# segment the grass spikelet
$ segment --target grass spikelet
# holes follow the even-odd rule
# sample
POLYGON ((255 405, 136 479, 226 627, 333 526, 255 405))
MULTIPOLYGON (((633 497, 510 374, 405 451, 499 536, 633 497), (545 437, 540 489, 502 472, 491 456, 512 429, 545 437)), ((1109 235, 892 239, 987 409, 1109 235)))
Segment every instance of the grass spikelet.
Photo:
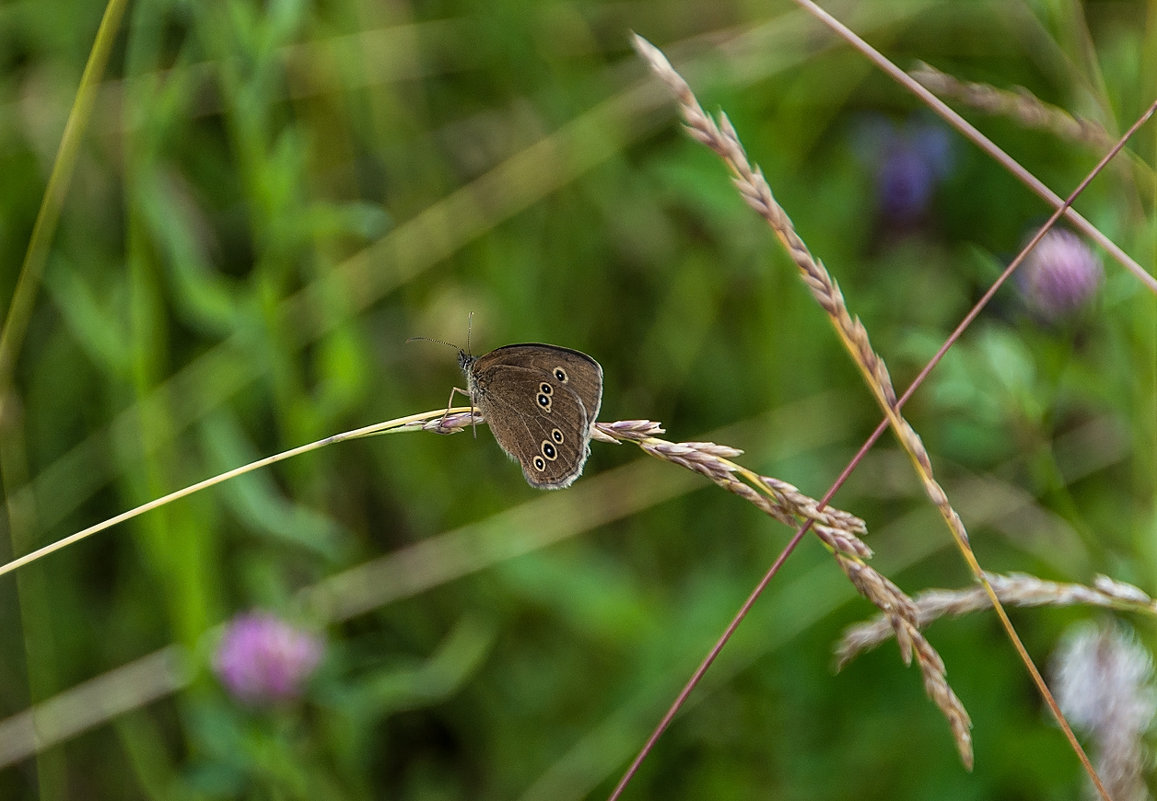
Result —
MULTIPOLYGON (((987 573, 987 579, 1004 604, 1019 607, 1064 607, 1082 605, 1157 616, 1157 602, 1135 586, 1098 575, 1091 586, 1048 581, 1023 573, 998 574, 987 573)), ((917 594, 915 598, 916 625, 922 629, 942 617, 958 617, 990 608, 989 600, 980 586, 972 586, 955 590, 933 589, 917 594)), ((841 668, 860 654, 875 647, 893 635, 889 620, 881 617, 849 627, 836 647, 837 667, 841 668)))
POLYGON ((1023 86, 1008 91, 983 83, 962 81, 921 61, 908 74, 926 88, 942 97, 953 98, 974 109, 988 114, 1005 116, 1028 128, 1047 131, 1061 139, 1102 151, 1112 146, 1115 141, 1100 124, 1088 119, 1073 116, 1063 109, 1043 102, 1023 86))
POLYGON ((820 537, 833 552, 863 559, 871 558, 872 551, 858 536, 866 532, 866 524, 858 517, 836 509, 822 508, 816 500, 805 495, 788 483, 757 474, 732 461, 743 453, 734 447, 708 442, 670 442, 654 435, 664 430, 658 423, 634 420, 609 423, 596 423, 594 429, 602 439, 631 442, 653 457, 672 463, 708 478, 719 486, 751 503, 781 523, 793 527, 810 520, 820 537))
MULTIPOLYGON (((960 548, 978 576, 981 570, 971 555, 967 535, 959 515, 951 508, 946 494, 932 476, 931 461, 918 435, 899 413, 896 395, 885 363, 872 348, 866 329, 848 310, 838 285, 820 261, 816 259, 796 232, 789 217, 776 200, 760 169, 751 165, 733 126, 722 113, 717 124, 702 108, 687 84, 657 48, 636 35, 633 40, 637 51, 672 92, 691 136, 721 156, 731 171, 734 183, 743 199, 765 219, 798 268, 806 286, 826 314, 884 412, 913 463, 930 498, 941 513, 960 548)), ((865 564, 840 562, 856 589, 886 614, 897 637, 906 662, 910 659, 917 633, 914 616, 901 613, 909 607, 901 591, 865 564)), ((918 654, 927 692, 947 717, 964 764, 972 765, 971 739, 967 735, 967 713, 945 682, 943 665, 929 644, 922 642, 918 654)))

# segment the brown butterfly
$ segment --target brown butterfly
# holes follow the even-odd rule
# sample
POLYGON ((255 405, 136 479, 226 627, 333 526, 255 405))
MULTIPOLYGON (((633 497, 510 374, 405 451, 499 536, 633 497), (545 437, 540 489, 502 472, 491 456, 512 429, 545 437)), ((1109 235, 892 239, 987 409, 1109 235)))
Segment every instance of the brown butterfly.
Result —
POLYGON ((588 455, 592 426, 600 409, 602 390, 602 367, 592 357, 578 351, 548 344, 527 343, 504 346, 479 356, 472 356, 459 348, 458 361, 467 379, 471 404, 482 412, 501 448, 520 463, 527 482, 536 488, 555 489, 567 487, 580 475, 588 455))

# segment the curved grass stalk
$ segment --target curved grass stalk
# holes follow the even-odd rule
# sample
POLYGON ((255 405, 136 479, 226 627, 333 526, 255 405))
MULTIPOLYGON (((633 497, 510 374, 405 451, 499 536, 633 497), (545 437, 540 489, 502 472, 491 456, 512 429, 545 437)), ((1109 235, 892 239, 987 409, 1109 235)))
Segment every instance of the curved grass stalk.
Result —
POLYGON ((100 532, 172 502, 245 474, 335 443, 362 437, 424 429, 449 430, 449 423, 462 416, 466 418, 465 424, 469 424, 469 409, 457 408, 449 410, 438 410, 425 412, 374 424, 334 435, 269 456, 185 487, 121 513, 6 563, 0 566, 0 577, 100 532))

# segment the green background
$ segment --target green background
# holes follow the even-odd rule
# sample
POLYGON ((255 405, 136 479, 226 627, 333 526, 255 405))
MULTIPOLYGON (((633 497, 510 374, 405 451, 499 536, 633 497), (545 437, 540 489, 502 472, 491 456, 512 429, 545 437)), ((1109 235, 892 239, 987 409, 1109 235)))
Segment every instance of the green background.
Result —
MULTIPOLYGON (((633 30, 665 49, 709 111, 725 110, 809 247, 831 270, 902 390, 1050 209, 963 138, 950 133, 952 166, 917 224, 894 226, 877 206, 874 165, 858 143, 867 124, 925 119, 915 99, 790 2, 603 2, 135 2, 119 24, 17 353, 0 425, 7 560, 155 497, 262 456, 372 422, 438 408, 462 378, 449 348, 403 341, 416 334, 466 344, 478 353, 512 342, 546 341, 591 353, 606 372, 601 419, 657 419, 673 441, 709 439, 744 449, 743 464, 820 497, 881 418, 878 408, 768 228, 737 196, 719 159, 684 135, 669 98, 628 45, 633 30)), ((563 493, 534 491, 482 428, 476 438, 418 433, 342 443, 180 501, 0 578, 0 720, 171 645, 182 686, 145 701, 147 679, 118 680, 132 708, 0 770, 0 798, 551 799, 603 798, 792 532, 705 480, 625 446, 595 444, 583 478, 563 493), (257 606, 325 632, 327 657, 300 702, 265 712, 236 706, 207 669, 218 623, 257 606), (331 623, 301 594, 327 580, 346 588, 351 605, 331 623)), ((974 722, 976 771, 963 771, 943 720, 890 643, 834 675, 831 651, 843 628, 872 614, 813 537, 794 553, 628 789, 625 798, 1079 799, 1082 773, 990 613, 936 625, 928 632, 974 722)), ((1099 572, 1154 590, 1157 305, 1136 279, 1106 259, 1103 290, 1082 316, 1044 326, 1006 286, 906 408, 987 569, 1086 583, 1099 572)), ((826 5, 904 69, 921 59, 964 79, 1017 87, 1119 133, 1157 96, 1157 4, 1141 2, 888 2, 826 5)), ((7 310, 103 7, 69 0, 27 0, 0 5, 0 295, 7 310)), ((833 502, 867 520, 877 568, 909 592, 971 581, 904 456, 886 435, 833 502)), ((1153 126, 1075 204, 1088 219, 1153 271, 1153 126)), ((1102 152, 999 117, 965 114, 1062 196, 1074 188, 1102 152)), ((1047 608, 1012 613, 1029 650, 1043 667, 1068 625, 1103 612, 1047 608)), ((1154 641, 1152 621, 1131 619, 1146 644, 1154 641)))

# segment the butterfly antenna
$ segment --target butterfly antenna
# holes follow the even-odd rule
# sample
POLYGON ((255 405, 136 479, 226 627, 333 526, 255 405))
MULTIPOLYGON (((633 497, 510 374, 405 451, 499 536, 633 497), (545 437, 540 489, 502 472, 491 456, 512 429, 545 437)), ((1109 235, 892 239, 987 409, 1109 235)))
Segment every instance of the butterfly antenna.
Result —
POLYGON ((443 340, 425 337, 423 336, 411 336, 404 341, 408 343, 415 341, 425 341, 443 345, 450 347, 458 351, 458 346, 443 340))

